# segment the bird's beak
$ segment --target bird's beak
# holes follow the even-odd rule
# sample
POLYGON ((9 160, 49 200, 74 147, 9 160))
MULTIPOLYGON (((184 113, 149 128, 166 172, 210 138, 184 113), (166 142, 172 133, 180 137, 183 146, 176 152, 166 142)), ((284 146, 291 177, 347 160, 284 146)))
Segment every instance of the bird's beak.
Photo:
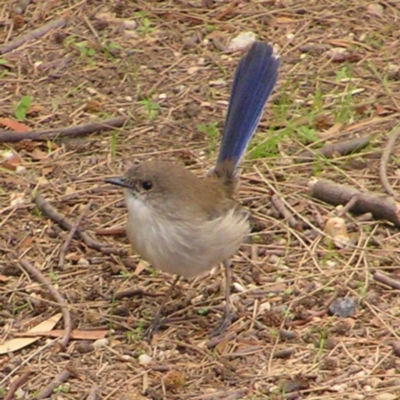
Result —
POLYGON ((129 188, 129 186, 126 182, 123 177, 117 177, 113 178, 107 178, 104 180, 107 184, 108 183, 118 186, 129 188))

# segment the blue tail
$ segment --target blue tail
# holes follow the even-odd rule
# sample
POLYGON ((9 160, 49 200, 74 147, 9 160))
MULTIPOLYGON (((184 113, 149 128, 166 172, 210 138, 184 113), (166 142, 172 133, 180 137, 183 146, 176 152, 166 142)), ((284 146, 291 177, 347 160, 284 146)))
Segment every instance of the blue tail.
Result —
POLYGON ((265 104, 276 83, 278 75, 279 59, 273 55, 273 50, 270 45, 260 42, 256 42, 251 47, 248 52, 240 61, 236 70, 232 87, 226 120, 220 149, 215 170, 217 172, 219 167, 231 176, 235 174, 236 169, 258 125, 265 104), (227 172, 227 165, 229 169, 227 172))

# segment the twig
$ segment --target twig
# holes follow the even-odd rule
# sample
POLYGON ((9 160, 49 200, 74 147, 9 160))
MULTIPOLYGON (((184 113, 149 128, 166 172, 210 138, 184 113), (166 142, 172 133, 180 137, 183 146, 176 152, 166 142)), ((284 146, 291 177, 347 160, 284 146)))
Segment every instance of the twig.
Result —
POLYGON ((49 72, 48 76, 51 78, 56 79, 61 77, 61 72, 68 64, 72 59, 72 55, 67 55, 62 58, 44 63, 38 65, 37 69, 44 72, 52 70, 54 71, 50 72, 49 72))
POLYGON ((393 340, 389 342, 389 346, 390 344, 394 352, 397 357, 400 357, 400 342, 396 340, 393 340))
POLYGON ((380 282, 394 289, 399 290, 400 290, 400 281, 394 279, 390 277, 379 272, 375 272, 373 275, 373 278, 379 282, 380 282))
POLYGON ((95 234, 99 236, 126 236, 126 228, 110 228, 108 229, 97 229, 95 230, 95 234))
POLYGON ((64 324, 64 334, 60 340, 59 344, 60 343, 62 347, 66 348, 70 338, 72 327, 71 315, 67 307, 67 302, 57 290, 53 287, 48 279, 37 269, 25 259, 21 259, 20 264, 25 271, 32 276, 45 287, 53 298, 59 305, 63 316, 64 324))
MULTIPOLYGON (((34 201, 42 213, 58 224, 61 227, 66 230, 71 230, 73 226, 70 220, 61 214, 54 208, 38 193, 35 196, 34 201)), ((77 228, 75 235, 79 238, 81 238, 88 247, 99 251, 105 254, 113 254, 122 255, 126 254, 126 251, 122 249, 115 249, 111 247, 105 243, 98 242, 92 239, 89 234, 78 229, 77 228)))
POLYGON ((86 399, 87 400, 97 400, 98 397, 97 396, 98 385, 94 383, 91 388, 86 399))
POLYGON ((37 66, 37 70, 44 72, 45 72, 51 69, 56 69, 56 70, 61 66, 65 67, 70 60, 72 59, 72 55, 67 55, 65 57, 47 62, 40 64, 37 66))
POLYGON ((395 196, 395 193, 388 179, 387 174, 387 168, 389 161, 391 155, 396 141, 400 135, 400 127, 397 127, 390 136, 382 153, 379 172, 380 174, 380 180, 383 187, 387 194, 391 196, 395 196))
POLYGON ((221 20, 234 11, 237 6, 237 1, 231 1, 225 9, 221 11, 217 14, 214 17, 215 20, 221 20))
POLYGON ((127 117, 118 117, 104 121, 85 124, 76 126, 72 126, 63 128, 32 131, 20 132, 15 132, 4 130, 0 130, 0 142, 17 142, 25 139, 30 140, 38 141, 58 138, 59 137, 67 137, 88 135, 94 132, 109 130, 123 126, 127 120, 127 117))
POLYGON ((211 349, 215 347, 220 343, 223 341, 232 341, 237 337, 237 333, 235 332, 226 332, 228 333, 224 334, 214 337, 206 342, 206 347, 209 349, 211 349))
POLYGON ((18 378, 16 379, 12 382, 8 391, 4 398, 4 400, 11 400, 14 398, 14 394, 18 388, 22 386, 28 379, 31 372, 31 370, 27 370, 25 373, 18 378))
POLYGON ((62 383, 63 383, 71 376, 71 372, 67 369, 65 369, 55 378, 43 389, 40 391, 36 398, 38 400, 47 398, 51 396, 56 388, 62 383))
POLYGON ((319 149, 314 150, 306 150, 300 153, 296 158, 297 162, 308 162, 313 160, 317 156, 324 156, 328 158, 332 158, 336 155, 344 156, 350 154, 351 154, 364 148, 367 146, 375 135, 368 135, 370 136, 361 137, 354 139, 343 141, 338 143, 334 143, 326 145, 319 149))
POLYGON ((7 43, 0 47, 0 53, 3 54, 7 53, 21 46, 27 42, 37 39, 43 36, 51 30, 61 28, 66 24, 66 18, 60 18, 58 19, 49 21, 49 22, 42 26, 7 43))
POLYGON ((298 224, 295 218, 294 217, 286 207, 281 200, 278 195, 274 194, 271 198, 271 200, 272 204, 288 223, 290 227, 296 229, 298 228, 298 224))
POLYGON ((72 56, 70 55, 67 56, 61 59, 58 65, 53 72, 50 72, 49 75, 50 78, 57 79, 61 77, 61 72, 68 64, 72 59, 72 56))
POLYGON ((69 246, 77 230, 83 219, 89 211, 92 205, 92 201, 90 201, 85 208, 78 218, 76 220, 69 232, 65 241, 60 250, 59 257, 59 263, 58 265, 61 270, 65 269, 64 268, 65 256, 69 246))
POLYGON ((149 297, 155 298, 164 296, 165 294, 147 292, 141 289, 129 289, 115 293, 112 297, 112 300, 116 300, 128 297, 149 297))
POLYGON ((210 393, 212 394, 205 394, 191 397, 192 400, 220 400, 225 399, 223 400, 231 399, 229 400, 239 399, 243 398, 243 397, 248 390, 249 389, 237 389, 225 391, 226 390, 210 393))
POLYGON ((352 209, 355 205, 358 200, 358 195, 352 197, 349 201, 337 214, 338 217, 342 217, 352 209))
POLYGON ((275 351, 272 356, 272 357, 276 359, 287 359, 291 357, 291 355, 296 351, 292 348, 282 349, 284 350, 275 351))
POLYGON ((344 205, 350 202, 355 197, 358 199, 349 211, 359 214, 363 214, 371 212, 376 219, 381 219, 389 221, 399 227, 400 225, 400 204, 398 203, 391 197, 384 195, 366 192, 361 192, 354 188, 336 183, 328 180, 318 180, 314 178, 308 183, 310 194, 314 197, 320 200, 333 205, 344 205))

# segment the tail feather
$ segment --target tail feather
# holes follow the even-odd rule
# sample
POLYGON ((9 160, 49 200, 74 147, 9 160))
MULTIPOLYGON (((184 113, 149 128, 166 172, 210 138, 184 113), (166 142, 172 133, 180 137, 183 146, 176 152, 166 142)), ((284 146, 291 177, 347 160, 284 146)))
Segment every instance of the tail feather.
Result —
POLYGON ((216 173, 221 165, 226 167, 227 163, 232 166, 231 177, 235 174, 236 169, 258 125, 265 104, 275 85, 278 76, 279 58, 273 55, 273 50, 270 45, 260 42, 256 42, 251 47, 248 52, 240 61, 236 70, 232 87, 226 120, 220 149, 215 170, 216 173))

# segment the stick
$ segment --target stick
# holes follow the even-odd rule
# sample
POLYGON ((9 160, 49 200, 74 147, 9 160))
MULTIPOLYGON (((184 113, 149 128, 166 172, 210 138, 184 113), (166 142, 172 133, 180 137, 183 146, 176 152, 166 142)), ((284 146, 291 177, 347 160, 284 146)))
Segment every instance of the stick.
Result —
POLYGON ((395 196, 395 193, 388 179, 387 174, 387 168, 389 161, 391 155, 394 148, 395 143, 398 138, 400 134, 400 127, 397 127, 390 136, 384 149, 381 157, 379 173, 380 173, 380 179, 381 183, 387 194, 391 196, 395 196))
POLYGON ((53 298, 59 305, 63 316, 64 324, 64 334, 59 342, 63 348, 67 348, 66 347, 69 341, 72 329, 72 322, 70 313, 67 307, 67 302, 57 290, 53 287, 48 279, 37 269, 25 259, 21 259, 20 262, 21 267, 30 275, 39 282, 46 288, 53 298))
POLYGON ((97 384, 94 383, 91 388, 86 399, 87 400, 96 400, 98 399, 97 392, 99 388, 97 384))
POLYGON ((390 277, 379 272, 375 272, 373 275, 373 278, 379 282, 380 282, 394 289, 399 290, 400 290, 400 281, 394 279, 390 277))
POLYGON ((69 233, 68 234, 66 239, 60 250, 59 259, 59 263, 58 265, 61 270, 65 269, 64 268, 65 256, 69 246, 79 226, 83 219, 89 211, 92 205, 92 201, 90 201, 77 219, 74 224, 71 228, 69 233))
POLYGON ((350 202, 353 198, 357 199, 349 210, 350 211, 359 214, 372 213, 374 218, 389 221, 399 227, 400 227, 400 204, 398 203, 391 197, 384 195, 367 192, 362 192, 354 188, 332 182, 328 180, 318 180, 313 178, 308 183, 310 194, 314 197, 320 200, 333 205, 344 205, 350 202))
POLYGON ((4 400, 12 400, 17 389, 23 385, 28 379, 31 372, 31 370, 27 370, 25 373, 18 378, 14 380, 11 384, 9 389, 5 397, 4 396, 4 400))
POLYGON ((286 207, 278 195, 274 194, 271 198, 272 205, 276 208, 276 209, 282 216, 288 222, 289 226, 295 229, 298 229, 298 224, 295 218, 294 217, 286 207))
POLYGON ((30 140, 38 141, 52 139, 59 137, 81 136, 100 131, 111 130, 117 127, 123 126, 128 119, 125 117, 118 117, 104 121, 85 124, 76 126, 72 126, 63 128, 32 131, 20 132, 15 132, 4 130, 0 130, 0 142, 17 142, 25 139, 30 140))
POLYGON ((71 372, 67 369, 65 369, 55 378, 43 389, 40 391, 36 398, 37 399, 39 400, 44 399, 50 397, 53 393, 54 389, 56 389, 60 384, 65 382, 71 375, 71 372))
POLYGON ((366 147, 370 142, 374 135, 369 135, 371 136, 367 136, 326 145, 319 149, 313 150, 306 150, 300 153, 296 158, 297 162, 308 162, 314 160, 316 156, 324 156, 328 158, 331 158, 336 155, 344 156, 353 153, 362 149, 366 147))
MULTIPOLYGON (((38 207, 41 212, 55 222, 61 227, 66 230, 71 230, 73 226, 70 220, 60 213, 54 208, 38 193, 34 196, 34 201, 38 207)), ((125 255, 126 251, 122 249, 115 249, 111 247, 105 243, 98 242, 92 239, 89 234, 78 229, 77 228, 75 235, 79 238, 81 238, 88 247, 99 251, 105 254, 110 254, 125 255)))
POLYGON ((66 18, 58 18, 60 19, 53 20, 40 27, 17 38, 0 47, 0 53, 5 54, 19 47, 28 42, 39 38, 54 29, 62 28, 66 23, 66 18))
POLYGON ((124 298, 136 297, 145 297, 145 296, 154 298, 159 297, 165 296, 165 294, 147 292, 141 289, 126 289, 128 290, 121 291, 114 294, 111 298, 111 300, 116 300, 124 298))

